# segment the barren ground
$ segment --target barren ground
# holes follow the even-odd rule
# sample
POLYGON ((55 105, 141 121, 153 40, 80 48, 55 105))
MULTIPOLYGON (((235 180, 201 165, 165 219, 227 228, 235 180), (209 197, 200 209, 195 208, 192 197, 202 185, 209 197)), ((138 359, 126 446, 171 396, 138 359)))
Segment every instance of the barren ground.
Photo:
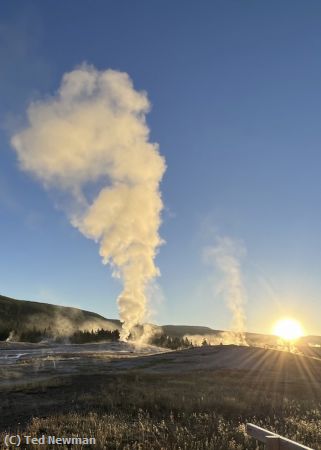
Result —
POLYGON ((147 437, 140 429, 141 419, 148 426, 158 427, 158 432, 138 448, 181 448, 176 434, 170 435, 166 432, 162 438, 163 444, 157 444, 157 433, 163 430, 162 419, 170 427, 175 415, 175 427, 184 427, 198 439, 196 446, 187 439, 186 449, 192 448, 233 448, 233 439, 240 440, 240 446, 235 448, 255 448, 255 444, 243 437, 242 431, 233 431, 250 420, 305 443, 315 444, 313 448, 321 448, 321 437, 318 433, 320 423, 321 387, 321 361, 315 358, 260 348, 229 346, 209 346, 180 351, 169 352, 153 347, 116 343, 61 346, 17 344, 2 344, 0 359, 0 402, 1 432, 29 427, 29 432, 40 433, 45 423, 52 431, 64 426, 77 432, 80 421, 86 433, 93 426, 97 437, 103 428, 105 434, 100 435, 101 442, 110 442, 105 448, 134 448, 147 437), (115 421, 121 421, 117 426, 128 430, 121 433, 110 431, 115 421), (198 429, 198 421, 204 420, 209 428, 198 429), (226 432, 219 432, 221 420, 225 423, 226 432), (207 439, 221 443, 206 447, 207 439), (95 425, 90 425, 93 417, 95 425), (137 431, 133 428, 137 421, 137 431))

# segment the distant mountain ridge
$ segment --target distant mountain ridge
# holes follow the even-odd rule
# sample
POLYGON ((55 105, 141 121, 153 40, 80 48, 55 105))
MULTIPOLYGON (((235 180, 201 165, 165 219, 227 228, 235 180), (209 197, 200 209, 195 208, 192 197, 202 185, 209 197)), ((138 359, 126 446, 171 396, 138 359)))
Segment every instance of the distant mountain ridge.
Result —
POLYGON ((163 325, 162 328, 165 334, 175 337, 182 337, 185 335, 201 335, 214 334, 218 334, 222 332, 221 330, 216 330, 212 329, 209 327, 201 326, 179 325, 163 325))
MULTIPOLYGON (((66 336, 71 334, 78 330, 93 330, 100 329, 111 330, 121 329, 121 324, 120 320, 114 319, 108 319, 96 313, 72 307, 61 306, 39 302, 24 300, 18 300, 6 296, 0 295, 0 339, 3 339, 5 335, 13 331, 19 332, 35 328, 40 329, 50 329, 55 333, 66 336)), ((220 343, 221 341, 227 343, 226 338, 232 333, 203 326, 179 325, 168 325, 158 326, 154 325, 154 330, 159 333, 163 333, 169 336, 182 338, 186 336, 195 337, 195 342, 206 339, 211 343, 220 343)), ((277 337, 264 334, 246 332, 245 336, 247 343, 251 345, 276 345, 277 337)), ((321 347, 321 336, 304 336, 298 342, 299 345, 321 347)))

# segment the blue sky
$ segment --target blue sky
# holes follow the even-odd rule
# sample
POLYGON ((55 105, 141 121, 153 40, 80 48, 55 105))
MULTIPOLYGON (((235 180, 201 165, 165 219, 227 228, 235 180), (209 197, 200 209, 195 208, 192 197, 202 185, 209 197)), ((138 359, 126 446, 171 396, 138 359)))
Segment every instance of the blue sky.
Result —
POLYGON ((228 236, 246 248, 241 264, 248 299, 246 307, 248 330, 269 332, 273 323, 280 316, 289 315, 301 320, 308 333, 321 333, 321 284, 321 189, 320 185, 321 139, 321 5, 319 1, 188 1, 75 1, 63 2, 10 0, 3 3, 0 21, 0 55, 2 60, 0 77, 1 115, 0 146, 0 292, 5 295, 74 306, 96 311, 108 317, 117 317, 116 298, 122 287, 101 263, 97 246, 71 227, 63 212, 56 208, 54 198, 29 176, 18 169, 16 158, 9 144, 10 131, 23 121, 28 101, 55 92, 63 74, 85 61, 101 69, 110 68, 127 72, 138 90, 145 89, 153 106, 148 118, 152 141, 158 142, 168 167, 161 186, 165 207, 161 235, 166 241, 157 259, 162 275, 159 280, 160 292, 155 301, 157 323, 184 323, 209 326, 220 329, 230 327, 230 314, 220 294, 214 294, 218 275, 202 261, 203 248, 213 244, 215 235, 228 236))

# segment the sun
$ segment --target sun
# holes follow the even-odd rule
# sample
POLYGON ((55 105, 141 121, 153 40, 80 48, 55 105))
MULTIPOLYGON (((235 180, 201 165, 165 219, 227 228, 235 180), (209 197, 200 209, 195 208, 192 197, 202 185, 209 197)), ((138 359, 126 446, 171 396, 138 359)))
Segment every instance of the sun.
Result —
POLYGON ((297 320, 291 319, 282 319, 278 321, 274 324, 273 330, 273 334, 287 341, 292 341, 297 339, 304 335, 303 329, 301 325, 297 320))

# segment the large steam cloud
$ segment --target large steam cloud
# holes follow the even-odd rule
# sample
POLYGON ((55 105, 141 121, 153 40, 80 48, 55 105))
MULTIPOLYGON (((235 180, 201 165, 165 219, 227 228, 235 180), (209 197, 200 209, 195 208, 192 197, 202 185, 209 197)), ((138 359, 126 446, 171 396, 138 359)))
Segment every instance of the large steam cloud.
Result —
POLYGON ((28 126, 14 135, 10 141, 17 154, 21 169, 34 175, 47 188, 63 191, 69 195, 66 211, 72 224, 87 237, 99 242, 101 255, 104 263, 108 263, 114 268, 114 274, 123 279, 123 290, 118 299, 120 318, 124 322, 122 338, 127 338, 133 326, 144 321, 147 306, 146 287, 159 273, 155 263, 155 256, 161 241, 158 231, 160 224, 160 214, 163 207, 159 187, 165 168, 164 158, 160 155, 157 144, 149 142, 149 130, 144 118, 150 107, 146 93, 136 91, 128 74, 112 70, 98 71, 93 66, 84 65, 64 75, 57 95, 30 104, 27 111, 28 126), (92 199, 88 193, 95 186, 100 188, 97 196, 92 199))

